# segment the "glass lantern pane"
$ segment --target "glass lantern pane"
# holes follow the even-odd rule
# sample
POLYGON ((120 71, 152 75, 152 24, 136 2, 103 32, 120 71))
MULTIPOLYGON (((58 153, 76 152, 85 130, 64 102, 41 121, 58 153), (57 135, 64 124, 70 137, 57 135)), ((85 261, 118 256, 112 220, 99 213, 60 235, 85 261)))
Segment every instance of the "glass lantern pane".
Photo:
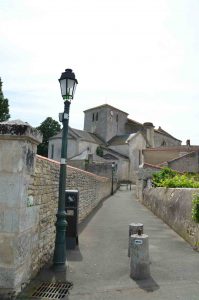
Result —
POLYGON ((76 90, 76 86, 77 86, 76 82, 74 81, 73 93, 73 97, 74 95, 76 90))
POLYGON ((66 79, 64 79, 60 80, 61 93, 63 97, 64 96, 66 95, 66 79))
POLYGON ((73 88, 74 80, 70 79, 68 79, 68 86, 69 90, 71 88, 73 88))
POLYGON ((69 98, 73 98, 73 94, 74 84, 74 80, 68 79, 67 94, 67 95, 69 98))

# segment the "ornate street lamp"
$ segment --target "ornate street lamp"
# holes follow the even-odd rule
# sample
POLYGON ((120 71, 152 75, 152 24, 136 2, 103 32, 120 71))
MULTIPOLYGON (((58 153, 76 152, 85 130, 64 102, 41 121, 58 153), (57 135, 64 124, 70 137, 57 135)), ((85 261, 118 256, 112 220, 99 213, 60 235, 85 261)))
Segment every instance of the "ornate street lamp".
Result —
POLYGON ((56 234, 54 254, 53 261, 55 267, 61 269, 65 268, 66 260, 66 229, 67 225, 65 207, 65 198, 66 180, 67 174, 66 176, 67 166, 67 140, 68 130, 69 114, 70 102, 74 96, 76 86, 78 83, 74 73, 71 69, 66 69, 61 75, 59 80, 60 84, 61 92, 64 102, 64 112, 59 115, 60 120, 63 124, 62 135, 62 141, 61 156, 60 165, 59 188, 59 194, 58 207, 58 211, 56 215, 57 219, 56 226, 56 234))

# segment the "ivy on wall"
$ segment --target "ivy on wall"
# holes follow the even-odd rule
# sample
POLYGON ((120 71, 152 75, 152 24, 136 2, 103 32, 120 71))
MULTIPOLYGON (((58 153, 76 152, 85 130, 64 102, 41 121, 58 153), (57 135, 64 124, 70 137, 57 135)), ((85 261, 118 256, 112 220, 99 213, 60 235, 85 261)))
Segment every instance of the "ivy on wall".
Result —
POLYGON ((197 222, 198 224, 199 222, 199 194, 194 194, 192 202, 192 217, 193 221, 197 222))

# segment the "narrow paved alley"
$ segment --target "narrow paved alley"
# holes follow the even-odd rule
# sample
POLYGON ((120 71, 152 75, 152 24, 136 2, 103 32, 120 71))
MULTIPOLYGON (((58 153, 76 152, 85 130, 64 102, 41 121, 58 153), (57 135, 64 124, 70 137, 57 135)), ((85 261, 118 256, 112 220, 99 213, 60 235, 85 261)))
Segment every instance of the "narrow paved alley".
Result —
POLYGON ((157 299, 162 300, 167 299, 172 300, 174 299, 199 300, 199 253, 193 251, 189 244, 188 244, 164 223, 138 202, 135 196, 135 189, 131 191, 121 190, 106 200, 81 227, 81 232, 79 238, 79 249, 74 251, 69 251, 67 255, 69 264, 68 279, 73 282, 74 286, 70 293, 69 300, 119 299, 129 299, 140 300, 157 299), (128 224, 133 222, 140 222, 144 224, 144 232, 149 235, 151 270, 151 279, 136 282, 129 277, 129 259, 127 255, 128 239, 128 224))

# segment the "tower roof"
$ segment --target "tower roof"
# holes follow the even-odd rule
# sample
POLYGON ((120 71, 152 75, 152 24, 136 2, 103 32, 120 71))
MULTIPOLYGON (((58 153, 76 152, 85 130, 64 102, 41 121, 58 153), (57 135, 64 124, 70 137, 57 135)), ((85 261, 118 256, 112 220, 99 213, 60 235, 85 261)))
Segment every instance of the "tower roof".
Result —
POLYGON ((105 107, 113 109, 121 112, 127 115, 129 114, 119 109, 108 104, 104 104, 99 106, 98 106, 85 110, 84 109, 84 113, 90 111, 95 110, 99 108, 105 108, 105 107))

